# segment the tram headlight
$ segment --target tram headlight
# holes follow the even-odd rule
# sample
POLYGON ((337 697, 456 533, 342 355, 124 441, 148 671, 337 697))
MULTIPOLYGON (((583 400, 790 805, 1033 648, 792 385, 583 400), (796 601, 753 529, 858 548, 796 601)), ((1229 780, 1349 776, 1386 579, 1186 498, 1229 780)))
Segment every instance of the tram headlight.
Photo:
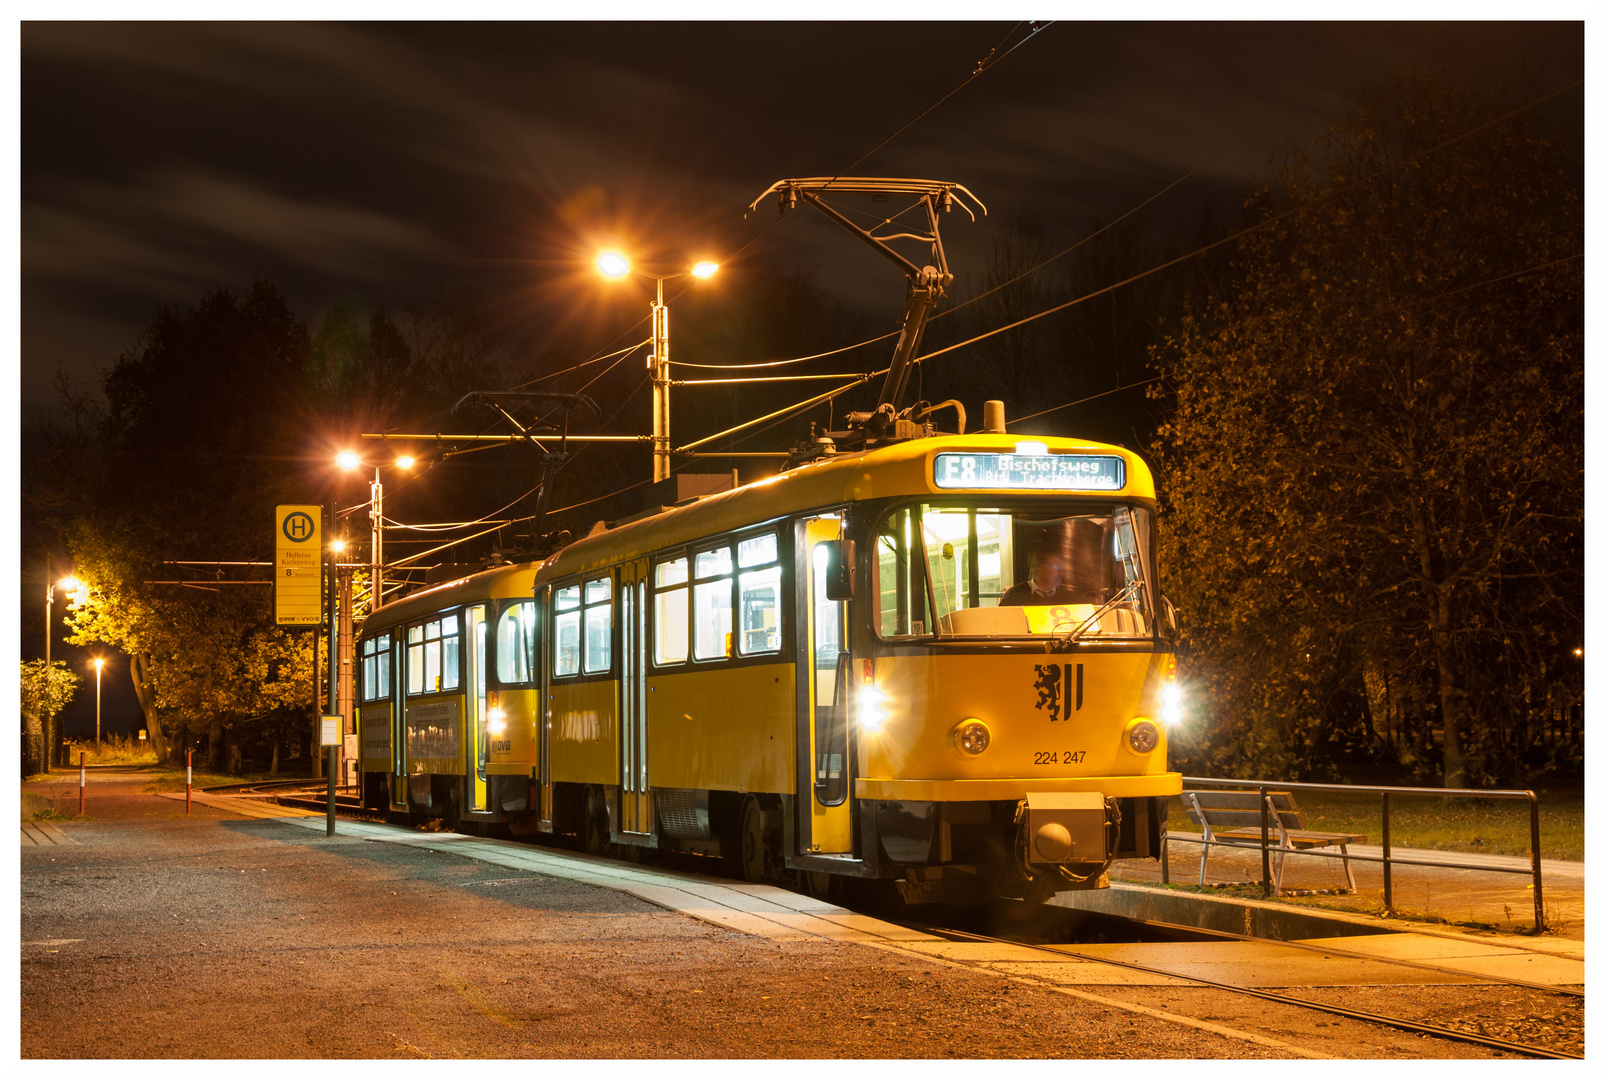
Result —
POLYGON ((858 720, 861 730, 868 732, 877 732, 884 722, 885 716, 882 707, 888 699, 885 695, 872 685, 861 687, 858 696, 858 720))
POLYGON ((1182 696, 1180 687, 1174 683, 1170 683, 1161 690, 1161 718, 1167 726, 1174 727, 1182 722, 1182 696))
POLYGON ((1128 745, 1135 753, 1146 754, 1154 750, 1159 742, 1159 732, 1157 726, 1147 719, 1137 719, 1127 726, 1126 736, 1128 745))
POLYGON ((501 708, 491 708, 487 715, 488 721, 487 728, 492 735, 500 735, 505 732, 507 725, 505 714, 501 708))
POLYGON ((954 736, 955 745, 964 753, 974 756, 982 753, 989 747, 991 736, 988 727, 979 720, 971 718, 964 721, 955 729, 954 736))

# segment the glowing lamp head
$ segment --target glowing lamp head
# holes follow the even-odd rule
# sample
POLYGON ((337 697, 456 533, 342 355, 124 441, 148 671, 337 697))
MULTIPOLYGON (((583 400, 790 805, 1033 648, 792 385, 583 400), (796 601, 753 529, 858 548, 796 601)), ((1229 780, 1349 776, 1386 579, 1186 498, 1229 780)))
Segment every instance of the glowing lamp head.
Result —
POLYGON ((57 583, 60 588, 66 592, 73 593, 80 591, 84 587, 82 581, 74 576, 68 576, 63 578, 57 583))
POLYGON ((330 551, 337 553, 344 553, 346 546, 346 542, 340 539, 336 539, 330 542, 330 551))
POLYGON ((859 726, 862 731, 872 733, 880 730, 886 718, 881 708, 887 700, 886 696, 873 686, 864 686, 859 692, 857 701, 859 726))
POLYGON ((618 252, 609 251, 601 254, 597 260, 597 268, 603 276, 612 279, 622 278, 630 272, 630 264, 627 258, 618 252))
POLYGON ((93 664, 98 674, 105 664, 105 659, 97 657, 93 659, 93 664))
POLYGON ((504 710, 500 708, 491 708, 487 715, 487 728, 492 735, 502 735, 506 730, 507 724, 504 710))
POLYGON ((352 470, 356 468, 361 464, 360 459, 356 453, 349 451, 343 451, 336 456, 336 463, 343 469, 348 470, 352 470))
POLYGON ((1161 693, 1161 718, 1167 726, 1174 727, 1182 722, 1182 697, 1180 687, 1173 682, 1164 687, 1161 693))
POLYGON ((395 464, 398 468, 405 469, 409 469, 413 467, 415 463, 415 458, 410 455, 400 455, 395 460, 395 464))
POLYGON ((700 261, 694 265, 691 271, 692 275, 700 279, 705 279, 710 278, 716 274, 719 268, 719 264, 711 261, 700 261))

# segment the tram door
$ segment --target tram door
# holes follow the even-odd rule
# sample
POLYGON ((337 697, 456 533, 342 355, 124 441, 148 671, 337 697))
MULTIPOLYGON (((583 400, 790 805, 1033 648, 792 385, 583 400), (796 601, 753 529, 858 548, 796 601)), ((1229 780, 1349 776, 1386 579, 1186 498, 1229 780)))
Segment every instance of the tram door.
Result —
POLYGON ((485 605, 477 605, 467 611, 468 640, 472 651, 468 671, 469 680, 466 695, 469 714, 467 728, 470 733, 468 752, 470 783, 469 810, 483 813, 488 807, 488 784, 486 768, 488 761, 487 714, 487 623, 485 605))
POLYGON ((392 725, 391 740, 392 770, 390 788, 390 806, 392 810, 406 811, 408 807, 406 750, 407 746, 405 718, 408 653, 405 629, 398 626, 392 635, 391 659, 392 667, 390 716, 392 725))
POLYGON ((535 650, 536 693, 535 722, 536 754, 535 783, 539 791, 539 814, 537 828, 542 832, 549 833, 553 831, 553 797, 554 787, 550 757, 550 736, 552 720, 552 691, 549 677, 551 668, 550 657, 545 651, 548 646, 546 636, 540 629, 548 626, 551 606, 551 588, 548 584, 535 592, 536 614, 535 624, 537 628, 535 650))
POLYGON ((809 725, 811 806, 808 852, 830 854, 851 852, 852 834, 849 795, 850 773, 848 747, 847 700, 851 672, 847 633, 848 601, 830 601, 826 594, 826 569, 834 542, 841 539, 841 519, 830 514, 805 521, 807 628, 803 669, 808 672, 809 707, 806 721, 809 725))
POLYGON ((620 581, 621 646, 620 723, 620 833, 650 834, 652 823, 647 754, 647 650, 646 585, 649 563, 644 559, 621 566, 620 581))

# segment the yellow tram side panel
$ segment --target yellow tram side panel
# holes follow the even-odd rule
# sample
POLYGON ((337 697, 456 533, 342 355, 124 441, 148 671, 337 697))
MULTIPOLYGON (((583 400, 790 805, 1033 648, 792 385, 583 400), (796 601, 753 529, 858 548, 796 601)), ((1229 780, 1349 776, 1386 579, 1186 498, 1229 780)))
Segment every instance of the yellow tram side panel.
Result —
POLYGON ((1155 653, 1086 651, 1015 656, 971 655, 889 656, 876 659, 873 677, 884 700, 879 731, 860 731, 857 797, 870 799, 973 800, 1021 798, 1029 791, 1095 791, 1120 797, 1178 794, 1181 775, 1168 771, 1165 726, 1157 721, 1162 657, 1155 653), (953 732, 965 719, 980 719, 991 732, 990 746, 977 756, 958 749, 953 732), (1126 738, 1127 725, 1140 718, 1153 719, 1160 732, 1160 743, 1146 755, 1131 750, 1126 738))
POLYGON ((691 669, 650 677, 648 684, 648 775, 650 786, 790 794, 795 791, 795 665, 784 662, 728 668, 691 669))
POLYGON ((467 740, 463 725, 466 699, 462 693, 423 695, 409 698, 404 716, 407 740, 406 755, 406 769, 409 776, 428 774, 461 776, 467 772, 467 740))
POLYGON ((536 726, 538 714, 539 692, 532 688, 516 688, 490 691, 487 702, 487 709, 501 708, 507 728, 500 735, 487 733, 488 749, 486 771, 487 775, 508 775, 527 776, 537 760, 536 726))
POLYGON ((619 756, 617 709, 619 683, 615 680, 568 681, 554 679, 552 683, 549 746, 553 781, 607 785, 619 783, 619 756))
POLYGON ((360 706, 358 713, 360 742, 359 747, 361 767, 364 772, 389 772, 392 764, 391 751, 392 708, 390 701, 378 701, 360 706))

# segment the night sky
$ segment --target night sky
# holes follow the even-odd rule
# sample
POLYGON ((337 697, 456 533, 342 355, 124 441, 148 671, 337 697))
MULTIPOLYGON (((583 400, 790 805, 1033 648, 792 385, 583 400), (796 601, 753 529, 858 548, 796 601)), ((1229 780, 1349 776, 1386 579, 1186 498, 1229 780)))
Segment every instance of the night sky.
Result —
MULTIPOLYGON (((607 306, 644 315, 645 298, 601 290, 589 268, 599 242, 621 241, 642 261, 675 271, 698 257, 728 258, 775 220, 773 199, 744 221, 745 205, 777 178, 837 173, 959 84, 1000 41, 1018 48, 853 170, 862 175, 933 177, 966 183, 992 210, 981 222, 944 225, 960 295, 999 233, 1022 216, 1036 221, 1058 250, 1189 170, 1304 89, 1305 93, 1142 214, 1186 250, 1209 219, 1228 232, 1246 187, 1263 179, 1273 153, 1341 112, 1346 98, 1394 65, 1444 63, 1533 96, 1582 76, 1581 24, 1056 23, 1032 38, 1016 23, 621 23, 393 25, 23 23, 21 30, 21 398, 25 411, 51 404, 56 370, 86 381, 130 347, 159 304, 193 305, 207 288, 271 277, 312 324, 333 303, 397 309, 472 295, 498 322, 497 330, 535 349, 561 329, 602 347, 629 322, 607 306)), ((816 213, 793 215, 742 253, 809 272, 881 332, 901 312, 902 277, 816 213)), ((1547 114, 1564 129, 1582 113, 1580 93, 1547 114)))
MULTIPOLYGON (((555 341, 589 355, 611 348, 646 311, 647 285, 605 288, 591 269, 600 244, 618 243, 646 267, 674 273, 700 257, 721 260, 727 281, 755 262, 807 272, 875 334, 895 329, 905 283, 887 264, 812 211, 777 220, 772 198, 746 219, 745 206, 778 178, 838 174, 940 178, 966 184, 992 211, 974 226, 956 214, 943 225, 959 296, 974 294, 987 253, 1015 222, 1031 221, 1057 252, 1209 159, 1187 181, 1139 213, 1160 262, 1241 225, 1242 197, 1290 142, 1307 141, 1390 68, 1439 64, 1524 102, 1583 76, 1581 23, 1064 23, 1034 35, 1018 23, 742 23, 183 24, 23 23, 20 29, 20 406, 24 424, 54 406, 56 372, 88 385, 134 343, 160 305, 193 306, 207 289, 271 278, 311 326, 333 305, 398 310, 471 299, 515 350, 551 363, 555 341), (962 83, 999 43, 1001 60, 857 166, 852 163, 962 83)), ((1582 95, 1573 92, 1534 116, 1581 154, 1582 95)), ((106 686, 108 728, 131 731, 139 715, 122 672, 106 686)), ((80 691, 67 730, 93 728, 92 692, 80 691)))

